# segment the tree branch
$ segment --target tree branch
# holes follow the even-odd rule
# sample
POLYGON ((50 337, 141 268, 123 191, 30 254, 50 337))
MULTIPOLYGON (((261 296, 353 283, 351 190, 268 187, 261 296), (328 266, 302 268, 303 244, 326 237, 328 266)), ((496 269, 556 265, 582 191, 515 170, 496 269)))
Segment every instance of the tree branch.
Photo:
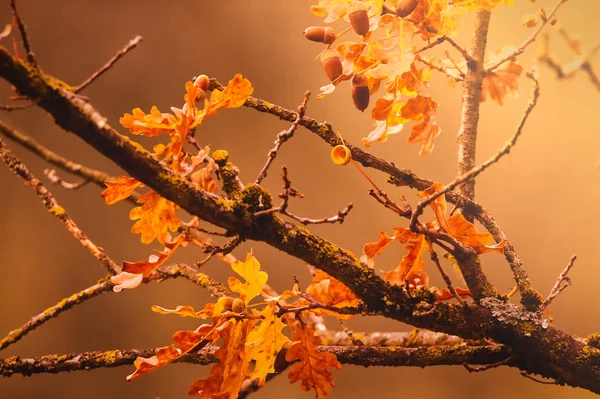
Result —
MULTIPOLYGON (((34 139, 11 127, 2 121, 0 121, 0 134, 18 143, 46 161, 64 170, 74 174, 94 183, 103 189, 106 188, 105 181, 116 180, 116 178, 102 171, 93 169, 67 159, 49 149, 42 145, 34 139)), ((127 199, 131 202, 135 204, 139 198, 139 193, 135 192, 127 199)))
POLYGON ((120 267, 111 259, 105 254, 103 249, 92 242, 67 213, 64 208, 60 206, 52 194, 27 168, 6 146, 0 138, 0 157, 8 166, 13 172, 23 179, 25 184, 33 189, 48 211, 59 219, 60 221, 67 229, 100 263, 107 268, 110 273, 115 274, 120 271, 120 267))
POLYGON ((110 292, 112 287, 109 279, 105 279, 94 285, 63 299, 55 305, 45 310, 39 314, 33 317, 22 326, 9 332, 9 334, 0 341, 0 350, 1 350, 18 341, 28 333, 40 326, 51 319, 85 301, 106 292, 110 292))
POLYGON ((162 168, 148 152, 113 130, 93 107, 61 89, 56 83, 12 56, 0 46, 0 75, 16 87, 19 92, 34 100, 53 116, 58 125, 76 134, 115 162, 133 176, 192 214, 225 229, 238 232, 242 237, 262 241, 319 268, 341 281, 361 299, 370 311, 380 312, 385 316, 417 326, 469 338, 487 337, 510 345, 516 356, 527 359, 526 371, 557 379, 562 383, 585 388, 600 394, 600 370, 592 365, 600 359, 600 350, 584 349, 585 344, 577 338, 545 324, 538 314, 495 298, 483 298, 479 306, 464 308, 442 303, 426 312, 420 311, 434 299, 428 291, 417 290, 409 298, 399 287, 392 287, 366 266, 362 265, 354 255, 336 245, 293 224, 284 222, 275 215, 258 219, 252 217, 256 210, 259 195, 269 195, 260 186, 248 185, 235 201, 228 201, 195 188, 184 178, 162 168))
MULTIPOLYGON (((340 363, 364 366, 423 367, 441 365, 484 364, 496 363, 510 357, 510 350, 504 346, 441 346, 407 348, 387 347, 343 346, 321 346, 317 349, 322 352, 334 353, 340 363)), ((27 358, 13 357, 0 360, 0 375, 7 377, 17 374, 28 376, 41 373, 55 373, 116 367, 133 364, 137 357, 150 357, 156 354, 156 349, 134 350, 116 350, 100 352, 85 352, 77 354, 61 355, 48 355, 37 358, 27 358)), ((192 354, 187 354, 176 360, 175 363, 188 363, 206 365, 217 362, 218 358, 214 355, 218 348, 211 346, 192 354)))

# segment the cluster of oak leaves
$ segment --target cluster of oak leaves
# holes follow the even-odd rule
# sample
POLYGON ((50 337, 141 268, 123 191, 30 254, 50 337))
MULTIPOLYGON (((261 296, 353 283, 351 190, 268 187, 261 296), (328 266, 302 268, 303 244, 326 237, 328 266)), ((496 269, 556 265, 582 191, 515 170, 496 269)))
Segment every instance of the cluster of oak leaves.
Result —
MULTIPOLYGON (((314 389, 318 398, 327 398, 334 382, 330 369, 341 367, 334 354, 319 352, 320 339, 304 317, 308 314, 350 317, 331 311, 331 307, 356 307, 360 301, 346 286, 320 270, 303 293, 297 286, 279 295, 262 291, 268 277, 251 253, 243 263, 230 256, 222 257, 245 282, 230 276, 229 288, 240 297, 224 297, 198 311, 189 306, 180 306, 171 311, 155 305, 152 310, 156 312, 212 320, 193 331, 177 331, 173 337, 174 344, 159 349, 154 357, 136 359, 136 371, 128 376, 130 380, 166 365, 189 353, 221 340, 216 356, 219 360, 206 379, 198 380, 190 386, 189 393, 207 398, 236 398, 246 379, 257 379, 259 385, 264 384, 268 374, 276 371, 276 362, 291 362, 289 377, 291 382, 301 381, 302 390, 314 389), (281 310, 303 307, 311 303, 325 304, 329 309, 311 309, 297 314, 281 310), (260 294, 264 301, 250 304, 260 294)), ((305 32, 307 38, 328 45, 321 54, 324 70, 332 83, 322 88, 322 94, 331 93, 339 82, 352 79, 354 104, 361 110, 366 109, 371 96, 383 88, 384 94, 376 101, 371 113, 376 128, 362 140, 366 146, 375 141, 384 141, 409 122, 413 122, 408 142, 422 142, 421 154, 429 153, 441 129, 434 119, 438 104, 426 94, 430 69, 418 67, 421 55, 415 55, 416 43, 422 44, 456 30, 460 15, 476 8, 490 9, 501 4, 509 4, 513 0, 413 0, 377 1, 321 0, 311 11, 331 23, 340 19, 350 23, 350 29, 360 36, 359 42, 348 41, 332 46, 340 36, 330 28, 312 27, 305 32)), ((153 107, 148 114, 137 108, 119 120, 132 134, 150 137, 166 134, 170 140, 153 148, 152 156, 173 172, 186 178, 198 188, 214 194, 218 191, 214 177, 217 168, 206 147, 193 153, 183 149, 188 137, 204 120, 222 108, 241 107, 254 90, 249 81, 237 74, 223 90, 209 90, 209 79, 202 75, 185 84, 185 103, 182 108, 171 108, 172 113, 164 113, 153 107)), ((141 242, 149 243, 156 239, 166 247, 142 262, 123 262, 123 271, 112 278, 115 291, 134 288, 166 262, 176 249, 200 239, 184 233, 171 237, 182 225, 193 227, 199 224, 198 218, 183 224, 177 215, 178 206, 151 190, 139 198, 140 205, 131 210, 129 219, 136 220, 131 232, 141 234, 141 242)), ((373 267, 373 258, 394 241, 404 244, 407 252, 396 268, 384 274, 385 281, 413 290, 420 287, 431 290, 440 301, 452 298, 450 291, 430 287, 422 255, 432 249, 428 238, 403 227, 395 227, 393 237, 381 230, 377 241, 365 244, 361 261, 373 267)), ((480 232, 458 212, 447 218, 446 199, 442 196, 431 204, 436 218, 427 227, 442 230, 481 253, 503 250, 503 243, 495 244, 490 234, 480 232)), ((503 97, 516 93, 516 80, 523 69, 510 61, 486 77, 482 102, 488 94, 501 104, 503 97)), ((108 205, 124 199, 145 185, 136 179, 121 176, 118 181, 106 182, 107 188, 102 194, 108 205)), ((425 198, 441 189, 440 183, 418 194, 425 198)), ((460 296, 469 296, 468 289, 456 289, 460 296)))

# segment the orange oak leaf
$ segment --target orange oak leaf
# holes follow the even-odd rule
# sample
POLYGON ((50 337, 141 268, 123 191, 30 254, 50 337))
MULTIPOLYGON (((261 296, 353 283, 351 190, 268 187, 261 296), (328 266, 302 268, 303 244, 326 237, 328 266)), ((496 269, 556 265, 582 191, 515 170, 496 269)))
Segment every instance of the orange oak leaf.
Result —
POLYGON ((478 232, 473 224, 466 220, 462 213, 456 213, 447 219, 448 234, 460 241, 470 246, 479 254, 493 251, 503 253, 504 249, 505 241, 496 244, 491 234, 487 232, 478 232))
MULTIPOLYGON (((448 288, 440 289, 435 287, 431 287, 430 289, 436 297, 436 301, 443 301, 455 298, 453 294, 449 290, 448 288)), ((472 295, 469 289, 465 289, 457 287, 455 287, 455 293, 462 298, 467 297, 472 295)))
POLYGON ((217 325, 213 324, 211 325, 203 325, 193 331, 177 331, 173 336, 174 345, 159 348, 155 356, 148 358, 138 357, 134 363, 137 370, 126 378, 128 382, 140 376, 156 370, 157 369, 163 367, 179 358, 194 349, 198 350, 207 344, 218 339, 217 325))
POLYGON ((251 360, 255 361, 255 365, 250 377, 258 380, 259 387, 265 384, 267 375, 276 371, 274 366, 277 355, 281 350, 285 344, 289 342, 289 338, 282 333, 283 328, 286 326, 276 314, 276 302, 270 302, 259 314, 264 319, 249 333, 247 341, 248 355, 251 360))
MULTIPOLYGON (((306 293, 315 300, 323 304, 336 307, 356 307, 359 302, 359 298, 347 287, 343 283, 319 269, 313 279, 313 283, 306 288, 306 293)), ((315 309, 314 314, 331 314, 341 319, 348 319, 353 315, 344 315, 321 309, 315 309)))
POLYGON ((187 244, 187 236, 181 234, 176 240, 165 243, 165 247, 162 251, 154 250, 159 255, 151 255, 148 260, 133 262, 124 261, 122 264, 123 270, 118 274, 110 278, 111 282, 116 285, 112 288, 114 292, 119 292, 125 289, 131 289, 135 288, 141 284, 144 278, 148 276, 165 262, 179 246, 187 244))
POLYGON ((487 73, 483 81, 481 95, 481 102, 485 101, 488 96, 499 104, 503 106, 503 99, 508 96, 513 97, 518 97, 518 78, 522 75, 523 67, 512 61, 505 63, 495 70, 487 73))
POLYGON ((139 108, 133 109, 132 114, 125 113, 119 120, 123 127, 129 129, 132 134, 137 135, 141 134, 150 137, 158 135, 161 133, 173 130, 173 126, 177 119, 173 115, 166 113, 161 113, 156 106, 152 106, 150 113, 147 114, 139 108))
POLYGON ((129 178, 125 176, 119 176, 119 179, 116 181, 106 181, 105 184, 108 187, 100 194, 104 199, 106 204, 110 205, 127 198, 138 188, 145 185, 134 178, 129 178))
POLYGON ((304 391, 315 390, 317 398, 327 398, 331 390, 334 386, 333 379, 333 375, 329 368, 341 369, 341 365, 334 354, 323 352, 319 352, 317 347, 321 343, 320 338, 314 336, 314 330, 309 326, 296 321, 294 326, 293 339, 295 343, 288 351, 285 358, 289 362, 299 361, 292 365, 289 374, 289 379, 291 383, 301 381, 301 387, 304 391))
POLYGON ((410 135, 408 137, 408 142, 412 144, 417 143, 422 143, 419 155, 426 155, 431 153, 435 146, 434 141, 441 133, 441 129, 432 114, 428 114, 422 122, 412 126, 410 135))
POLYGON ((374 257, 382 252, 395 238, 390 237, 384 230, 379 232, 378 241, 366 243, 363 247, 363 254, 360 259, 362 263, 366 263, 370 267, 374 267, 374 257))
POLYGON ((264 285, 268 279, 268 275, 265 271, 260 271, 260 264, 250 251, 247 255, 245 262, 236 261, 231 265, 233 270, 239 275, 244 278, 245 283, 234 277, 229 277, 228 282, 230 289, 235 292, 240 294, 240 298, 247 304, 255 297, 260 294, 264 285))
POLYGON ((172 202, 162 197, 154 191, 150 191, 139 198, 138 202, 144 205, 133 208, 130 212, 129 216, 131 220, 138 220, 131 229, 132 233, 140 233, 142 243, 151 243, 156 237, 163 245, 169 237, 169 231, 175 231, 182 224, 176 214, 179 207, 172 202))
MULTIPOLYGON (((461 213, 456 213, 449 218, 446 218, 447 204, 444 194, 432 202, 430 206, 433 210, 437 221, 440 227, 450 235, 459 241, 472 247, 479 254, 494 251, 503 253, 505 241, 496 244, 491 234, 487 232, 478 232, 473 224, 466 220, 461 213)), ((440 183, 435 183, 427 189, 417 193, 421 197, 426 198, 440 191, 443 187, 440 183)))
POLYGON ((219 359, 219 363, 212 368, 209 374, 208 378, 194 382, 189 389, 189 394, 195 396, 202 396, 203 399, 233 399, 237 398, 243 383, 249 373, 249 364, 251 360, 246 351, 246 341, 249 333, 256 320, 243 320, 237 321, 231 320, 225 326, 220 333, 223 343, 215 355, 219 359))
POLYGON ((254 89, 248 79, 243 78, 241 74, 236 74, 233 79, 229 81, 225 89, 221 91, 213 90, 211 94, 210 99, 206 105, 205 103, 205 116, 215 115, 219 108, 234 108, 241 107, 252 93, 254 89))
POLYGON ((148 260, 133 262, 124 261, 122 265, 125 272, 137 274, 143 274, 144 277, 148 277, 152 272, 163 264, 174 252, 180 246, 185 246, 187 243, 187 237, 181 233, 174 241, 166 242, 165 247, 162 251, 156 250, 157 255, 151 255, 148 260))
POLYGON ((405 285, 407 281, 415 287, 420 286, 428 287, 428 283, 423 283, 421 276, 425 268, 425 264, 422 257, 423 253, 428 247, 427 240, 423 234, 417 234, 409 230, 402 227, 395 227, 396 237, 401 243, 406 243, 405 249, 409 252, 404 256, 396 268, 385 275, 385 280, 396 285, 405 285))

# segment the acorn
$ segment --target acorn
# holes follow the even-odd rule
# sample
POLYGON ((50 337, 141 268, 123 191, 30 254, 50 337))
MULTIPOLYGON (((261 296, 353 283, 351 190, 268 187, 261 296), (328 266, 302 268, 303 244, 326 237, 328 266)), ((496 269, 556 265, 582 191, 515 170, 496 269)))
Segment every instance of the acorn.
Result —
POLYGON ((396 8, 396 15, 402 18, 404 18, 410 15, 415 9, 418 4, 419 0, 400 0, 396 8))
POLYGON ((352 98, 355 106, 358 110, 363 111, 368 107, 370 98, 370 94, 368 84, 368 79, 363 75, 355 75, 352 80, 352 98))
POLYGON ((217 302, 222 305, 225 310, 234 312, 235 313, 243 313, 246 309, 246 305, 244 301, 239 298, 229 297, 220 297, 217 302))
POLYGON ((369 18, 367 13, 369 6, 359 1, 357 1, 350 4, 347 11, 349 16, 350 22, 352 27, 357 34, 362 36, 368 33, 370 25, 369 22, 369 18))
POLYGON ((309 27, 305 29, 303 33, 306 38, 312 41, 321 43, 326 44, 332 44, 336 40, 337 36, 333 28, 328 27, 312 26, 314 27, 309 27))
POLYGON ((333 162, 337 165, 345 165, 349 163, 351 159, 351 151, 347 146, 343 145, 337 145, 332 149, 331 154, 331 158, 333 162))
POLYGON ((194 85, 195 85, 202 90, 206 92, 208 90, 210 82, 209 77, 205 75, 201 75, 197 77, 196 77, 194 81, 194 85))
POLYGON ((320 59, 323 65, 325 72, 330 80, 333 81, 341 75, 343 70, 341 60, 338 54, 335 50, 331 49, 326 49, 321 55, 320 59))

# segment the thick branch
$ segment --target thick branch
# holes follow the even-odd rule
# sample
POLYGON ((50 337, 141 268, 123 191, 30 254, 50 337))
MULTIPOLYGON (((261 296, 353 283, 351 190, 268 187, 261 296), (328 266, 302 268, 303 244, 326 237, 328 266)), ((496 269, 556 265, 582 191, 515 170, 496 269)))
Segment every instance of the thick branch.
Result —
MULTIPOLYGON (((350 346, 320 346, 317 350, 335 354, 341 363, 365 366, 399 366, 422 367, 439 365, 486 364, 496 363, 510 357, 510 352, 506 346, 442 346, 411 348, 350 346)), ((18 373, 27 376, 40 373, 56 373, 80 370, 89 370, 127 365, 132 365, 137 357, 152 357, 157 351, 153 349, 139 350, 116 350, 101 352, 86 352, 78 354, 62 355, 48 355, 33 359, 29 358, 12 357, 0 360, 0 375, 8 377, 18 373)), ((195 353, 184 355, 175 362, 180 363, 190 363, 204 365, 217 362, 218 358, 213 354, 219 349, 215 347, 209 347, 195 353)))

